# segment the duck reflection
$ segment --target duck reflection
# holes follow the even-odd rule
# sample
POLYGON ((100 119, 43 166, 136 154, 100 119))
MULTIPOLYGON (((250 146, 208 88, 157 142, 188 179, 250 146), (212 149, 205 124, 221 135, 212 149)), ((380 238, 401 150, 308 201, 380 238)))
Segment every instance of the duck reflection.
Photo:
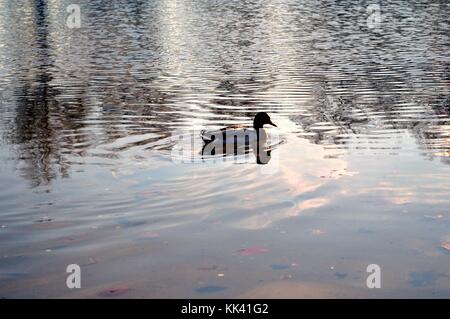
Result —
POLYGON ((211 141, 204 144, 201 153, 202 159, 210 158, 216 156, 228 157, 235 156, 233 157, 244 156, 253 153, 257 164, 262 165, 268 164, 271 159, 271 153, 273 149, 272 147, 269 147, 267 141, 256 142, 254 143, 245 142, 239 145, 237 142, 233 144, 229 144, 224 146, 219 143, 215 143, 211 141))
POLYGON ((271 154, 273 147, 268 145, 267 140, 250 143, 248 140, 242 144, 238 144, 236 139, 236 143, 224 145, 221 143, 214 143, 214 141, 206 142, 203 145, 201 153, 202 159, 210 158, 216 156, 228 157, 235 156, 233 157, 244 156, 253 153, 257 164, 262 165, 268 164, 271 159, 271 154))

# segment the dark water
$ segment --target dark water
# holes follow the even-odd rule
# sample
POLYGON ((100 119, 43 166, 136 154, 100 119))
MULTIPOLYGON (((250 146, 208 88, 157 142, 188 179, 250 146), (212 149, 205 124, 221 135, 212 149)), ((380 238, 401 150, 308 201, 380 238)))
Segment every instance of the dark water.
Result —
POLYGON ((448 1, 381 1, 381 21, 374 19, 372 2, 363 1, 221 0, 77 1, 81 8, 81 29, 66 27, 68 1, 0 1, 0 94, 1 98, 0 143, 0 297, 292 297, 450 297, 450 34, 448 1), (258 166, 254 159, 203 161, 198 154, 199 131, 229 124, 249 124, 257 111, 267 111, 279 128, 268 130, 283 142, 273 150, 270 163, 258 166), (192 136, 196 142, 192 162, 173 158, 179 136, 192 136), (69 290, 66 286, 66 266, 75 263, 82 267, 82 289, 69 290), (367 265, 381 266, 381 289, 366 288, 367 265))

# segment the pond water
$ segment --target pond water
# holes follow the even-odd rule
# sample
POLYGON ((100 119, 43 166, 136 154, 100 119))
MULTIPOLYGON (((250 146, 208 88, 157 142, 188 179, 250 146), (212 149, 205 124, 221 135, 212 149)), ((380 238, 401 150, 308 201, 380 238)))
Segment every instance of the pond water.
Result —
POLYGON ((302 297, 450 297, 450 60, 449 3, 445 1, 381 1, 378 6, 366 1, 226 0, 156 0, 118 1, 80 0, 81 29, 66 26, 68 1, 0 0, 0 297, 132 298, 302 297), (200 131, 239 123, 251 125, 255 113, 266 111, 278 127, 266 131, 278 140, 266 165, 258 165, 254 156, 201 158, 200 131), (81 289, 67 289, 68 264, 81 265, 81 289), (381 289, 369 289, 366 284, 368 264, 380 265, 381 289), (194 146, 187 157, 173 151, 181 144, 194 146))

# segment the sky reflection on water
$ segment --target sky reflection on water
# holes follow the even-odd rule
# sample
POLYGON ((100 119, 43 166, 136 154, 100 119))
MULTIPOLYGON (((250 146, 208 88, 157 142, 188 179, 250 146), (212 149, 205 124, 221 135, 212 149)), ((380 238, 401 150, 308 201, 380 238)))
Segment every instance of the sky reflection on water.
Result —
POLYGON ((0 121, 0 176, 0 297, 115 297, 100 292, 118 285, 121 297, 450 297, 449 254, 445 244, 449 242, 450 172, 450 129, 449 4, 443 1, 382 3, 382 23, 375 29, 368 28, 367 2, 273 1, 81 1, 82 28, 69 30, 65 25, 67 1, 0 1, 0 91, 2 114, 0 121), (284 141, 272 150, 270 163, 258 166, 255 159, 238 163, 232 160, 180 162, 171 158, 175 134, 191 134, 200 142, 199 131, 237 123, 251 124, 255 112, 267 111, 279 128, 268 130, 284 141), (89 275, 80 291, 69 291, 65 285, 65 266, 77 262, 89 275), (365 288, 366 266, 372 262, 382 265, 384 288, 376 291, 365 288), (251 257, 232 254, 246 247, 262 247, 264 252, 251 257), (277 270, 269 265, 289 265, 277 270))

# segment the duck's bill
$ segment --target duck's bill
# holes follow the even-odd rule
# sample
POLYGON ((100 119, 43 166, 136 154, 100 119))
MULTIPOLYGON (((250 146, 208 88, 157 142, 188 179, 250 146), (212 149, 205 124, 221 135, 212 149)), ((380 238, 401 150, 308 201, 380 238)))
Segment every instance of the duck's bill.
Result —
POLYGON ((275 125, 271 120, 268 124, 273 125, 271 126, 277 127, 276 123, 275 125))

